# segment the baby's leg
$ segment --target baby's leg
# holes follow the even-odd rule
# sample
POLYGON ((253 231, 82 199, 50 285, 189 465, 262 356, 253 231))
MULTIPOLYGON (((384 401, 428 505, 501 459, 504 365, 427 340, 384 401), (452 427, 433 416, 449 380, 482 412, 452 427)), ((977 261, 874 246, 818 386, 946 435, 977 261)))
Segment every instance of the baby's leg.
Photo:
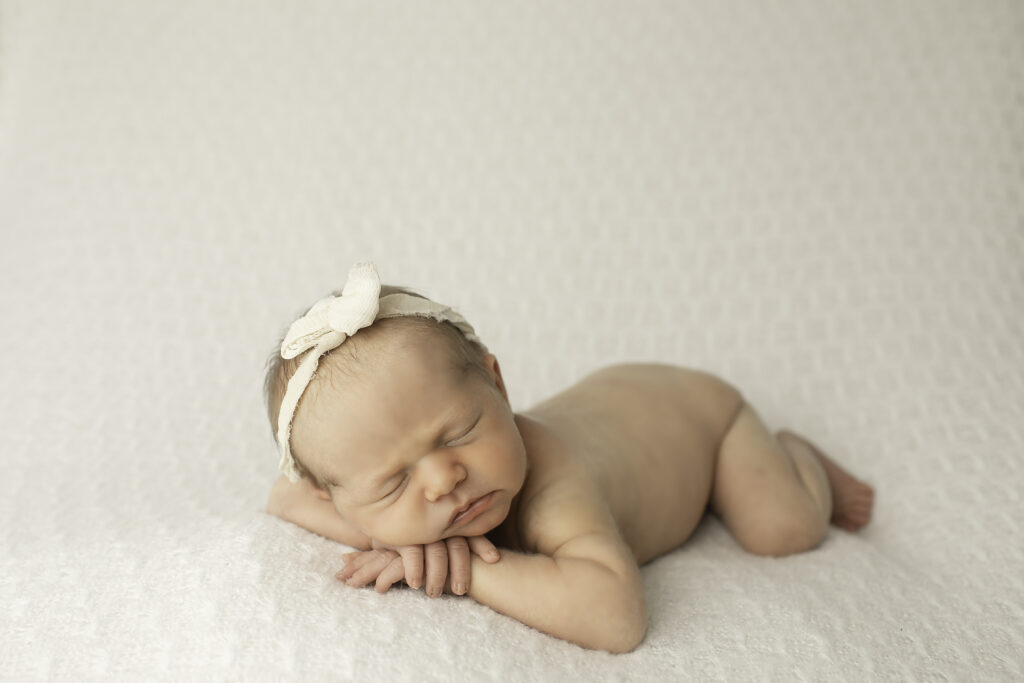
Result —
POLYGON ((777 438, 791 454, 801 450, 811 453, 822 464, 829 481, 832 498, 832 514, 830 520, 832 524, 852 533, 870 521, 874 496, 873 488, 855 478, 828 457, 809 440, 788 430, 781 430, 776 433, 777 438))
POLYGON ((710 506, 742 546, 750 552, 765 555, 784 555, 811 549, 821 542, 831 521, 851 531, 868 522, 873 493, 869 487, 850 476, 807 441, 786 430, 773 436, 750 405, 744 405, 723 440, 718 453, 710 506))

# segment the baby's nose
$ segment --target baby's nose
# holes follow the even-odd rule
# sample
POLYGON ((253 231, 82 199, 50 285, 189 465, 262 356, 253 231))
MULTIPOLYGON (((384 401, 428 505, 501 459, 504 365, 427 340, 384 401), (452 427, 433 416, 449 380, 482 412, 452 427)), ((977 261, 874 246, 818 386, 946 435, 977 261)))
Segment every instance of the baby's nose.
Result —
POLYGON ((428 463, 421 463, 421 467, 425 467, 423 473, 424 481, 424 488, 428 501, 434 502, 450 493, 465 479, 467 474, 464 466, 449 458, 440 458, 428 463))

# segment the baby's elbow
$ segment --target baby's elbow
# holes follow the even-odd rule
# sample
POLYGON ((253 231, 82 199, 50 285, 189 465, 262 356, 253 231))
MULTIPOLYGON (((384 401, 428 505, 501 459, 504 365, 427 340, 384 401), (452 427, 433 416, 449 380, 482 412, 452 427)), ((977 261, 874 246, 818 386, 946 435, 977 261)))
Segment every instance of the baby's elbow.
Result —
POLYGON ((598 562, 568 558, 563 560, 566 572, 578 572, 569 579, 572 608, 561 605, 559 613, 571 615, 572 626, 567 637, 582 647, 618 654, 634 651, 645 638, 648 620, 644 587, 639 571, 635 566, 621 570, 602 565, 598 562))
POLYGON ((608 628, 605 641, 599 648, 618 655, 634 651, 643 641, 646 635, 648 624, 646 606, 644 596, 642 592, 638 595, 631 596, 623 605, 617 617, 609 620, 608 628))
POLYGON ((286 519, 289 512, 289 508, 293 501, 295 487, 291 485, 287 478, 282 474, 275 482, 268 495, 265 507, 265 512, 270 515, 286 519))
POLYGON ((637 648, 645 638, 647 625, 643 624, 641 627, 637 628, 622 629, 615 634, 609 640, 606 645, 600 648, 614 654, 623 654, 631 652, 637 648))
POLYGON ((285 502, 278 497, 271 495, 267 500, 264 511, 270 515, 285 519, 286 512, 284 503, 285 502))

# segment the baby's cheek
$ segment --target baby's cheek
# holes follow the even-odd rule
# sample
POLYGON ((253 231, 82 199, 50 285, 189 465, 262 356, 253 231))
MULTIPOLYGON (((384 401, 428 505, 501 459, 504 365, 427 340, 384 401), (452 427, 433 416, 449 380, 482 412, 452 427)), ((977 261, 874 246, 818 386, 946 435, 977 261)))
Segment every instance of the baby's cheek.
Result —
POLYGON ((363 533, 381 543, 396 546, 417 544, 421 542, 412 539, 416 528, 403 521, 403 516, 393 509, 383 512, 375 512, 371 514, 363 514, 360 525, 363 533))
POLYGON ((373 516, 361 512, 350 508, 341 513, 343 518, 357 528, 359 532, 372 538, 376 538, 375 534, 377 525, 374 522, 373 516))

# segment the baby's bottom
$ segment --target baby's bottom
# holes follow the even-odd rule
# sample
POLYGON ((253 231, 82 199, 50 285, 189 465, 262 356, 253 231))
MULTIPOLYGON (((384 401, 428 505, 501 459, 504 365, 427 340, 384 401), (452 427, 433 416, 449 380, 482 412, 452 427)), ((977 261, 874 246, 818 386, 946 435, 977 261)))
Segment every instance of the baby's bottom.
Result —
POLYGON ((711 511, 718 516, 741 545, 750 552, 761 555, 785 555, 812 549, 825 537, 830 521, 851 531, 868 522, 873 498, 872 488, 853 478, 802 437, 784 430, 773 436, 751 406, 744 404, 724 438, 718 453, 710 504, 711 511))

